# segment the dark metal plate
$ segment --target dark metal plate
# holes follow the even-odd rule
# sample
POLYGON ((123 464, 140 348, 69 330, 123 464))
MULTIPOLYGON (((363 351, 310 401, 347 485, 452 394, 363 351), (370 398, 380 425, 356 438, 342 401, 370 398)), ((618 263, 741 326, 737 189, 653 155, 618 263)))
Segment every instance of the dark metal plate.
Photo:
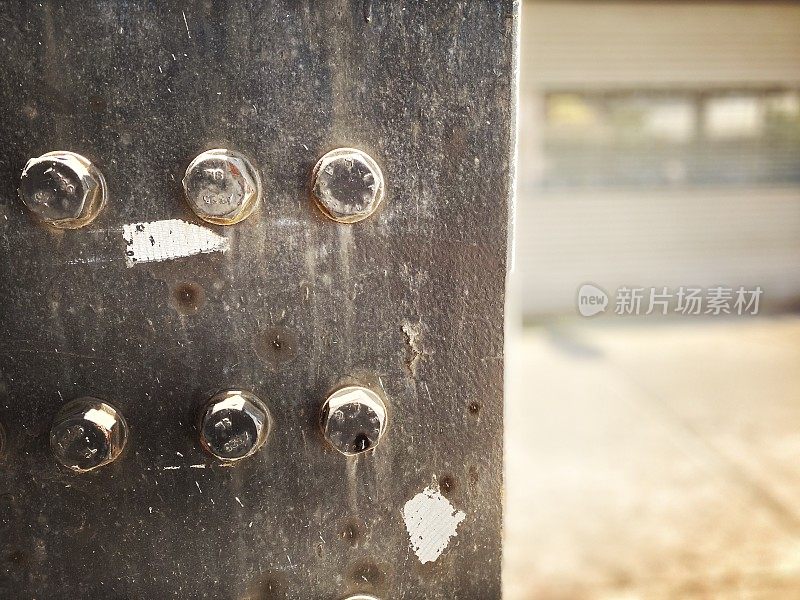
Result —
POLYGON ((157 2, 153 1, 3 2, 0 20, 0 416, 8 437, 0 468, 0 598, 293 598, 337 600, 359 590, 386 599, 488 599, 500 597, 503 379, 503 312, 514 113, 513 76, 517 6, 510 0, 412 2, 318 1, 157 2), (19 174, 27 159, 51 150, 72 150, 90 158, 106 176, 111 200, 97 219, 83 229, 60 231, 34 221, 16 196, 19 174), (264 181, 265 201, 246 221, 228 227, 208 225, 193 215, 182 196, 180 177, 194 155, 213 147, 233 147, 252 158, 264 181), (67 400, 87 394, 112 401, 127 418, 131 436, 121 459, 95 472, 75 475, 54 461, 47 438, 53 417, 67 400), (311 169, 322 154, 341 145, 360 148, 378 160, 386 179, 386 198, 376 214, 357 224, 338 224, 324 217, 309 198, 311 169), (264 450, 231 468, 215 463, 199 446, 196 416, 210 395, 223 388, 249 388, 269 405, 276 421, 264 450), (385 441, 366 455, 346 458, 327 447, 316 423, 325 394, 339 383, 363 382, 385 392, 390 415, 385 441), (212 230, 228 239, 229 251, 127 266, 122 225, 177 218, 212 230), (438 560, 422 564, 411 547, 403 513, 405 503, 434 482, 465 519, 438 560))

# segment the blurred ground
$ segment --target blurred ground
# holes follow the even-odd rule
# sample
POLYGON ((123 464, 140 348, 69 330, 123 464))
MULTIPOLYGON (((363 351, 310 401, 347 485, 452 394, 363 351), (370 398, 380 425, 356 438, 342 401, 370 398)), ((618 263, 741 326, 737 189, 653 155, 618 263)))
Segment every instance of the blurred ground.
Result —
POLYGON ((506 506, 505 587, 507 600, 547 599, 696 598, 799 598, 800 590, 800 317, 782 317, 656 324, 571 321, 529 329, 510 347, 506 431, 506 506))

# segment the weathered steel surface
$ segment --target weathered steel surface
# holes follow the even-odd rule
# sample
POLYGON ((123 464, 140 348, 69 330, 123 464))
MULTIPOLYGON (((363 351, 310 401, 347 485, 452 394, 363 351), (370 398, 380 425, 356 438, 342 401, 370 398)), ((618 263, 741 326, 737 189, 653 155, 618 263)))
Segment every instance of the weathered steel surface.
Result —
POLYGON ((502 448, 503 310, 512 146, 515 3, 510 0, 383 2, 360 1, 174 2, 100 0, 79 3, 4 1, 0 29, 0 416, 8 437, 0 470, 0 598, 295 598, 336 600, 358 591, 390 599, 488 599, 500 597, 502 448), (108 179, 109 203, 93 223, 79 230, 56 230, 35 221, 16 196, 20 172, 27 159, 51 150, 70 150, 89 157, 108 179), (182 197, 181 178, 191 158, 208 148, 231 148, 250 156, 263 179, 264 201, 247 220, 229 227, 208 225, 197 218, 182 197), (107 399, 123 412, 130 428, 129 443, 120 459, 90 474, 75 474, 56 463, 47 441, 51 420, 66 401, 85 394, 107 399), (386 197, 376 213, 358 224, 338 224, 325 217, 310 198, 310 172, 321 155, 341 146, 360 148, 376 159, 386 179, 386 197), (214 392, 224 388, 249 389, 268 404, 275 421, 267 446, 234 467, 223 467, 201 451, 196 414, 214 392), (335 384, 363 383, 385 391, 390 423, 380 446, 364 455, 347 458, 326 445, 317 422, 321 403, 335 384), (127 261, 123 225, 177 218, 216 231, 229 250, 157 262, 127 261), (434 481, 464 519, 438 560, 421 564, 411 547, 403 515, 404 504, 434 481))

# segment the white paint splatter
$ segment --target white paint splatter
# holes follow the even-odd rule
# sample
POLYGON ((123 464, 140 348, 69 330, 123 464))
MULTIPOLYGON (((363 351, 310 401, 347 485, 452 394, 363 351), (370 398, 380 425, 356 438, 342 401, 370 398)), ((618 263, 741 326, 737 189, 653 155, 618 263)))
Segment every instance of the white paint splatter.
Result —
POLYGON ((104 263, 110 263, 119 260, 117 257, 106 257, 91 256, 87 257, 79 257, 72 259, 66 261, 66 264, 71 265, 91 264, 104 263))
POLYGON ((123 226, 123 235, 126 245, 126 263, 128 267, 141 262, 156 262, 206 253, 227 251, 230 246, 227 239, 206 228, 175 219, 144 223, 134 223, 123 226))
POLYGON ((455 536, 458 525, 466 518, 465 513, 456 510, 450 502, 434 487, 428 487, 408 501, 405 505, 403 511, 403 516, 413 550, 422 564, 436 561, 449 544, 451 538, 455 536))

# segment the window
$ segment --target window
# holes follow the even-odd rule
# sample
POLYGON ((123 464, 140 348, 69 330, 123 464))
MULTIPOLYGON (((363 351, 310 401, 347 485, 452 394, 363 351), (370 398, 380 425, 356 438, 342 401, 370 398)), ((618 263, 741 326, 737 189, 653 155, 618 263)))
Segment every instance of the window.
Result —
POLYGON ((553 91, 545 95, 543 155, 544 161, 539 187, 550 189, 582 187, 613 187, 636 186, 659 187, 728 185, 775 185, 800 184, 800 90, 765 90, 607 91, 553 91))

